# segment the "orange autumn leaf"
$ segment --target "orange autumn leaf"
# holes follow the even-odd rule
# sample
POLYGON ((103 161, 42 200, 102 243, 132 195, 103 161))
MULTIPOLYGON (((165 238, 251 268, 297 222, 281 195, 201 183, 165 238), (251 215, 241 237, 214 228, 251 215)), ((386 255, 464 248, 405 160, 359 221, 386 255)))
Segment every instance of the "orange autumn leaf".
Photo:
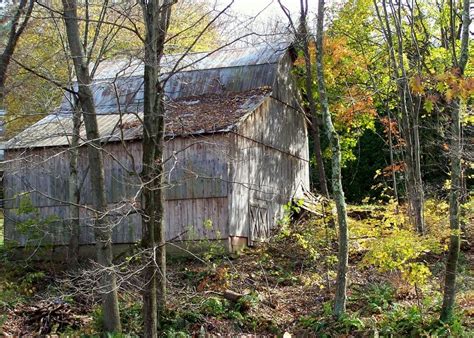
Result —
POLYGON ((391 172, 403 172, 406 170, 406 166, 405 162, 398 162, 388 166, 384 168, 383 167, 382 173, 385 177, 389 176, 393 173, 391 172))

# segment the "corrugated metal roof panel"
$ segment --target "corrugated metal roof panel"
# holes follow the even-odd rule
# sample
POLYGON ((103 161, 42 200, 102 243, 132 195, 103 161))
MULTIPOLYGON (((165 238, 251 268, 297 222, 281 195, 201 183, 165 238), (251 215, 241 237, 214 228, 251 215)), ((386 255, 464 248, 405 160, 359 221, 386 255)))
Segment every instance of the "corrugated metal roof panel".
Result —
MULTIPOLYGON (((174 71, 191 71, 235 67, 252 66, 279 62, 288 49, 289 43, 263 43, 254 46, 238 48, 224 48, 216 51, 195 53, 167 55, 163 56, 161 64, 163 73, 168 73, 174 71)), ((135 59, 124 59, 120 60, 103 61, 98 67, 94 77, 96 79, 112 79, 118 77, 142 76, 144 67, 142 61, 135 59)))
MULTIPOLYGON (((265 86, 272 86, 277 72, 277 63, 283 56, 286 49, 272 45, 265 46, 219 51, 188 67, 185 71, 174 73, 166 82, 164 88, 166 96, 171 99, 176 99, 196 95, 211 93, 220 93, 228 91, 241 92, 265 86)), ((97 114, 107 114, 119 112, 125 113, 140 112, 143 108, 143 68, 141 62, 136 60, 114 60, 101 63, 96 73, 92 87, 97 114)), ((71 111, 71 95, 65 97, 59 109, 63 114, 71 111)), ((189 63, 191 59, 201 59, 207 53, 195 53, 187 56, 182 60, 183 64, 189 63)), ((180 55, 168 56, 165 63, 170 64, 176 63, 180 55)))

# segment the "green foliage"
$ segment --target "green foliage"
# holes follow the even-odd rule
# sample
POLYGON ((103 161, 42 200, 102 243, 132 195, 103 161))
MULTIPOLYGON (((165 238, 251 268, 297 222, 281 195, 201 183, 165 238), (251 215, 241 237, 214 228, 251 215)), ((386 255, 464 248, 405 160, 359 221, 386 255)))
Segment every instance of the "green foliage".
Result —
POLYGON ((189 241, 186 249, 191 252, 200 252, 200 258, 207 263, 216 265, 227 253, 225 246, 220 242, 221 235, 220 231, 213 223, 211 219, 206 219, 202 224, 202 226, 205 231, 207 235, 203 238, 199 235, 194 227, 190 225, 187 232, 189 241), (211 239, 213 237, 216 239, 211 239))
POLYGON ((268 273, 269 276, 274 278, 276 282, 278 285, 287 286, 298 284, 300 280, 298 276, 295 276, 292 272, 285 269, 281 267, 276 267, 271 270, 268 273))
POLYGON ((369 197, 378 199, 381 193, 379 189, 370 189, 374 184, 374 179, 377 170, 384 168, 389 161, 389 154, 385 147, 384 139, 380 138, 380 134, 382 133, 380 123, 376 123, 376 130, 366 129, 357 140, 357 144, 353 152, 354 160, 342 169, 344 192, 348 202, 359 203, 365 198, 369 197))
POLYGON ((427 298, 423 305, 430 312, 424 312, 416 305, 398 303, 394 302, 393 289, 387 285, 382 285, 369 289, 370 295, 364 296, 361 291, 359 301, 376 303, 377 311, 373 312, 370 317, 362 317, 359 312, 349 312, 336 321, 331 315, 331 304, 327 303, 329 308, 320 315, 309 315, 300 317, 298 323, 300 327, 307 329, 318 336, 329 337, 342 335, 359 336, 365 336, 372 331, 375 336, 391 337, 448 336, 462 337, 468 336, 462 316, 457 312, 451 323, 443 323, 438 320, 438 313, 439 307, 432 303, 440 298, 433 299, 427 298))
POLYGON ((329 224, 330 220, 330 217, 323 217, 323 218, 297 225, 292 222, 293 217, 300 212, 302 200, 290 202, 284 206, 284 213, 282 218, 279 222, 280 230, 277 236, 277 240, 286 240, 291 239, 298 246, 300 250, 304 250, 308 254, 308 258, 314 261, 318 260, 321 256, 319 249, 326 244, 328 240, 328 236, 334 236, 334 229, 327 229, 324 224, 329 224))
POLYGON ((450 322, 447 323, 434 319, 428 329, 431 335, 435 337, 472 337, 474 331, 472 327, 466 326, 464 322, 465 318, 459 311, 455 311, 452 316, 450 322))
POLYGON ((339 318, 340 326, 343 331, 347 332, 345 333, 362 331, 365 327, 365 325, 363 321, 359 318, 357 313, 353 313, 355 314, 345 314, 339 318))
POLYGON ((43 271, 38 271, 27 266, 23 266, 14 262, 9 261, 7 257, 0 257, 0 313, 3 308, 12 308, 19 304, 23 303, 27 299, 35 294, 39 288, 43 286, 47 277, 46 273, 43 271))
POLYGON ((370 313, 377 313, 381 314, 390 309, 392 305, 395 300, 395 289, 389 284, 376 284, 374 285, 370 285, 368 289, 357 290, 351 297, 351 302, 358 305, 358 307, 361 307, 361 303, 366 306, 370 313))
POLYGON ((400 229, 394 229, 383 238, 376 241, 372 241, 368 246, 368 252, 364 258, 365 264, 370 264, 376 266, 380 271, 384 272, 397 270, 401 272, 403 277, 411 284, 424 284, 431 273, 429 269, 424 263, 416 261, 420 256, 437 248, 437 243, 433 243, 416 234, 412 231, 400 229))
POLYGON ((439 232, 435 230, 438 225, 431 227, 431 221, 438 219, 436 215, 429 216, 427 211, 427 224, 429 229, 429 235, 421 236, 414 231, 412 226, 404 215, 404 211, 393 202, 382 208, 371 210, 371 216, 364 219, 349 219, 350 232, 357 238, 368 238, 352 244, 354 249, 363 248, 365 253, 362 263, 366 266, 375 266, 380 272, 399 271, 407 282, 413 285, 423 285, 432 274, 424 261, 420 260, 429 253, 440 254, 445 248, 442 244, 444 238, 439 236, 439 232))
POLYGON ((188 332, 190 326, 194 324, 202 321, 204 317, 203 314, 197 311, 193 311, 185 310, 181 311, 173 310, 167 310, 161 320, 160 324, 165 337, 174 337, 176 336, 185 337, 189 336, 188 332))
MULTIPOLYGON (((121 316, 122 329, 127 335, 122 335, 112 334, 112 337, 121 337, 138 336, 142 333, 143 327, 142 305, 140 301, 119 301, 119 309, 121 316)), ((103 333, 104 318, 103 315, 103 309, 100 305, 93 308, 91 314, 92 320, 91 324, 92 332, 96 334, 99 333, 103 333)))
POLYGON ((417 335, 422 333, 423 322, 423 318, 419 307, 415 306, 404 307, 400 305, 396 304, 393 310, 388 312, 384 318, 381 324, 380 332, 385 335, 393 334, 404 335, 417 335))
POLYGON ((7 322, 8 318, 9 317, 5 314, 0 314, 0 327, 1 329, 6 322, 7 322))
POLYGON ((91 326, 94 332, 99 333, 103 332, 104 322, 103 310, 102 307, 98 306, 93 309, 91 313, 92 321, 91 326))
POLYGON ((234 306, 235 310, 235 311, 242 312, 246 312, 250 309, 258 305, 260 301, 260 300, 257 293, 253 292, 245 295, 238 300, 234 306))
POLYGON ((204 314, 216 317, 223 314, 228 306, 228 302, 224 299, 222 299, 215 297, 211 297, 206 299, 203 303, 201 307, 201 312, 204 314))
POLYGON ((119 302, 120 307, 119 307, 121 318, 122 326, 122 330, 128 334, 134 334, 139 335, 143 328, 142 302, 138 301, 132 301, 128 302, 119 302))
POLYGON ((301 206, 303 202, 302 200, 297 200, 293 201, 290 201, 284 205, 283 206, 283 217, 277 223, 281 226, 280 230, 280 234, 283 236, 287 236, 289 235, 289 231, 288 227, 290 226, 293 216, 301 211, 301 206))
POLYGON ((16 229, 18 233, 23 235, 27 238, 26 245, 26 249, 31 251, 31 249, 44 251, 50 249, 50 243, 54 243, 54 236, 61 228, 55 226, 60 219, 57 215, 50 215, 46 217, 42 217, 38 208, 35 207, 32 202, 29 194, 25 194, 21 196, 19 206, 16 211, 17 215, 21 216, 24 220, 15 224, 16 229), (39 244, 41 247, 37 248, 39 244))
POLYGON ((203 240, 202 246, 203 244, 206 248, 201 256, 206 262, 212 262, 220 259, 225 256, 227 252, 225 248, 222 244, 217 241, 209 240, 203 240))
POLYGON ((168 310, 165 315, 161 324, 165 335, 174 337, 176 333, 189 335, 188 332, 199 323, 203 323, 209 320, 209 318, 214 318, 218 320, 231 320, 236 327, 243 328, 250 328, 255 329, 260 323, 258 319, 249 314, 249 310, 258 304, 259 300, 257 293, 250 293, 242 297, 236 302, 231 302, 224 298, 216 296, 206 297, 196 296, 191 299, 192 310, 187 309, 177 310, 168 310))
POLYGON ((359 332, 362 333, 365 328, 365 323, 359 317, 357 313, 352 314, 345 314, 336 320, 330 316, 323 316, 323 317, 311 315, 309 316, 304 316, 300 318, 299 323, 303 328, 310 329, 311 331, 319 336, 325 337, 329 337, 333 334, 346 334, 359 332))

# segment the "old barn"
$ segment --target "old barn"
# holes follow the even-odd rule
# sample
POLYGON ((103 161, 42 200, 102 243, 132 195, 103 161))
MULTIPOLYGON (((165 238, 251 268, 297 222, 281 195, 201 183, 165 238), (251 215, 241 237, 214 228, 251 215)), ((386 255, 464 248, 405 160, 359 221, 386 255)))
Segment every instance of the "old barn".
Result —
MULTIPOLYGON (((267 44, 249 48, 225 49, 210 53, 165 56, 163 63, 163 78, 167 77, 166 87, 166 146, 164 160, 166 165, 165 218, 167 239, 179 241, 210 239, 224 241, 230 250, 265 239, 282 215, 282 206, 309 187, 308 145, 306 123, 298 103, 298 97, 291 73, 294 57, 292 49, 287 46, 267 44)), ((5 151, 6 163, 4 182, 5 204, 5 241, 24 247, 30 243, 68 245, 71 235, 72 209, 70 201, 70 146, 74 132, 69 98, 66 94, 59 108, 9 141, 5 151)), ((107 196, 110 209, 109 220, 113 227, 114 244, 134 244, 141 239, 141 219, 137 211, 140 205, 141 137, 142 133, 141 122, 143 99, 143 68, 140 61, 123 59, 104 62, 97 68, 93 88, 104 155, 107 196)), ((80 184, 79 241, 84 246, 94 243, 90 187, 85 131, 81 127, 78 170, 80 184)))

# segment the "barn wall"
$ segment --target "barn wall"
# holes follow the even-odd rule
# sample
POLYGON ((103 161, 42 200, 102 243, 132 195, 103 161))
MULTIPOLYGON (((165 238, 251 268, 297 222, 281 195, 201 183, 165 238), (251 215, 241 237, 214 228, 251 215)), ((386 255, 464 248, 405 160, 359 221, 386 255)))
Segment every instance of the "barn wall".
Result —
MULTIPOLYGON (((224 238, 228 236, 227 193, 228 195, 227 137, 223 135, 193 138, 177 138, 167 141, 165 152, 166 166, 165 219, 167 239, 181 239, 224 238)), ((32 149, 24 151, 7 151, 7 166, 4 179, 5 203, 5 238, 16 241, 23 245, 34 237, 44 243, 67 244, 70 236, 70 208, 67 202, 69 194, 69 154, 66 148, 51 148, 32 149), (23 221, 29 220, 42 229, 41 234, 22 234, 20 230, 23 221), (36 210, 18 215, 18 207, 25 211, 29 200, 36 210)), ((141 144, 137 142, 128 142, 125 147, 122 143, 108 144, 104 149, 104 162, 108 201, 111 214, 109 221, 113 228, 113 242, 118 243, 130 243, 138 241, 141 237, 141 218, 134 210, 140 202, 137 200, 140 183, 137 173, 141 172, 141 144)), ((81 191, 81 204, 91 207, 92 200, 86 148, 80 148, 80 161, 79 176, 83 183, 81 191)), ((93 229, 93 213, 85 207, 80 210, 80 243, 89 244, 94 242, 93 229)))
POLYGON ((260 209, 260 217, 266 217, 268 224, 271 229, 282 216, 282 206, 288 202, 292 197, 301 195, 302 187, 309 188, 309 157, 306 124, 304 117, 300 112, 292 108, 296 102, 289 85, 285 87, 290 93, 284 91, 285 84, 292 80, 288 77, 283 77, 275 88, 274 98, 269 98, 259 107, 255 113, 250 115, 234 134, 234 152, 231 164, 231 175, 233 183, 229 204, 230 213, 231 235, 248 237, 251 222, 253 218, 258 217, 260 209), (282 104, 283 100, 290 101, 290 105, 282 104))

